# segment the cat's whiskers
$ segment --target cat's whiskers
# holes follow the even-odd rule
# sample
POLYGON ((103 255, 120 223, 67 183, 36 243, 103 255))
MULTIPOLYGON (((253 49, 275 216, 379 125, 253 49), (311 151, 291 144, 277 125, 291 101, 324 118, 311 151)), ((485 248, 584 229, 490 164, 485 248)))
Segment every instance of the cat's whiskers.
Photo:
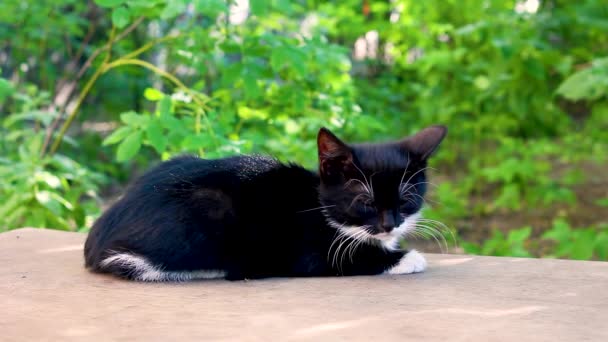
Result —
POLYGON ((367 178, 364 173, 358 166, 353 163, 352 164, 359 172, 362 176, 366 184, 367 184, 366 189, 366 190, 370 195, 373 199, 374 194, 373 193, 373 189, 367 178))
POLYGON ((367 233, 364 226, 359 228, 362 229, 353 235, 354 240, 349 246, 346 250, 350 250, 349 255, 349 259, 352 264, 353 261, 353 255, 359 245, 365 241, 364 237, 368 234, 367 233))
POLYGON ((409 184, 411 179, 416 175, 421 172, 432 169, 434 170, 436 169, 427 166, 427 167, 422 168, 411 175, 405 183, 405 184, 409 184))
POLYGON ((409 154, 409 150, 407 153, 407 160, 408 160, 405 168, 401 178, 400 181, 399 186, 400 188, 403 183, 403 180, 408 170, 410 163, 411 160, 409 154))
MULTIPOLYGON (((339 235, 336 241, 340 241, 336 248, 335 249, 332 259, 332 263, 331 264, 333 268, 334 264, 337 269, 339 265, 338 261, 340 254, 340 252, 345 243, 346 243, 351 239, 351 235, 349 235, 348 231, 344 229, 345 225, 344 223, 337 228, 339 232, 339 235)), ((331 252, 331 247, 330 250, 331 252)))
POLYGON ((425 239, 425 237, 419 232, 414 229, 413 230, 407 231, 406 232, 404 237, 408 237, 411 236, 415 239, 417 240, 420 239, 425 239))
POLYGON ((328 251, 327 259, 329 263, 331 257, 331 267, 335 267, 339 273, 343 273, 344 259, 348 253, 351 263, 352 261, 352 257, 355 251, 361 243, 367 242, 369 233, 367 231, 365 226, 345 228, 345 224, 339 224, 333 221, 328 218, 328 222, 334 227, 336 228, 336 233, 328 251))
POLYGON ((344 188, 346 189, 353 182, 358 182, 361 186, 363 188, 364 192, 355 197, 349 206, 349 210, 350 209, 355 201, 355 199, 359 197, 361 195, 368 196, 370 201, 374 200, 373 199, 373 189, 369 189, 371 188, 360 180, 355 178, 353 178, 345 183, 344 188))
MULTIPOLYGON (((332 269, 336 263, 338 250, 339 250, 339 245, 341 244, 338 244, 334 250, 334 251, 333 255, 332 253, 331 264, 332 269)), ((335 240, 336 242, 340 241, 343 242, 343 240, 346 236, 344 234, 340 234, 336 240, 335 240)))
POLYGON ((420 218, 419 221, 420 221, 427 224, 431 224, 435 225, 435 227, 442 231, 447 231, 450 235, 451 236, 455 246, 459 245, 458 244, 456 237, 453 231, 448 226, 441 222, 436 220, 425 218, 420 218))
MULTIPOLYGON (((419 237, 423 239, 428 239, 428 237, 432 237, 438 244, 443 254, 443 247, 445 246, 446 251, 449 251, 448 245, 446 240, 444 231, 447 231, 451 236, 455 246, 457 246, 457 240, 452 230, 448 226, 441 222, 436 220, 421 217, 417 217, 414 223, 414 229, 405 231, 404 237, 410 236, 419 237), (444 245, 441 244, 439 239, 440 238, 444 245)), ((408 215, 401 214, 401 218, 407 219, 408 215)))
POLYGON ((356 232, 355 234, 349 235, 347 239, 345 241, 346 245, 342 251, 339 255, 339 264, 337 265, 341 273, 343 274, 343 264, 344 256, 348 251, 349 247, 356 241, 355 235, 358 233, 356 232))
POLYGON ((430 225, 425 224, 423 223, 417 222, 416 225, 416 230, 421 231, 419 232, 425 233, 432 237, 437 243, 441 251, 441 253, 447 253, 449 249, 447 245, 447 240, 446 242, 445 238, 441 232, 436 228, 430 225), (444 251, 443 247, 445 247, 445 252, 444 251), (443 245, 440 243, 443 242, 443 245))
POLYGON ((336 264, 335 265, 338 269, 340 273, 343 273, 342 267, 342 263, 340 262, 339 264, 340 257, 343 253, 341 255, 340 251, 341 251, 343 246, 346 247, 345 243, 349 243, 347 242, 353 237, 345 233, 343 236, 342 242, 340 243, 336 249, 336 251, 334 254, 334 260, 332 263, 332 265, 336 264))
POLYGON ((351 239, 349 244, 345 248, 342 253, 340 260, 340 267, 342 274, 343 272, 344 258, 347 253, 349 254, 349 258, 352 264, 353 252, 360 243, 365 242, 366 239, 364 239, 368 234, 367 229, 366 231, 366 226, 361 226, 356 228, 359 229, 354 233, 350 234, 351 239))
POLYGON ((355 246, 355 249, 359 248, 359 246, 365 243, 369 243, 370 235, 368 231, 364 228, 366 234, 363 234, 363 238, 359 240, 361 241, 355 246))
MULTIPOLYGON (((327 259, 327 261, 329 261, 331 252, 333 247, 336 243, 338 241, 345 236, 345 234, 341 229, 337 228, 333 238, 333 240, 328 250, 327 259)), ((342 227, 345 225, 343 224, 340 226, 342 227)), ((332 266, 333 264, 333 258, 332 260, 332 266)))
POLYGON ((427 203, 432 203, 440 206, 443 205, 439 202, 438 201, 429 199, 422 196, 417 193, 411 192, 409 192, 407 196, 411 195, 416 196, 422 200, 422 202, 427 203))
POLYGON ((440 253, 445 253, 443 247, 443 246, 440 241, 434 233, 427 228, 422 226, 417 226, 416 230, 428 241, 429 237, 433 239, 437 244, 440 250, 440 253))
POLYGON ((400 193, 403 194, 407 193, 408 190, 417 185, 424 184, 431 185, 437 188, 438 186, 435 184, 431 182, 425 181, 421 182, 420 182, 412 184, 401 184, 399 188, 400 188, 400 193))
POLYGON ((369 192, 369 188, 366 183, 365 183, 358 179, 354 178, 353 178, 349 180, 344 184, 344 187, 345 189, 349 187, 350 186, 352 182, 358 182, 363 188, 366 192, 369 192))
POLYGON ((373 176, 379 172, 375 172, 371 174, 369 178, 369 182, 371 190, 372 198, 373 198, 374 189, 373 188, 373 176))
POLYGON ((370 203, 373 199, 366 193, 361 193, 356 196, 355 196, 349 205, 347 209, 348 210, 352 209, 351 208, 356 202, 360 197, 369 197, 363 202, 366 203, 370 203))
POLYGON ((411 203, 416 205, 415 201, 412 200, 411 196, 416 196, 422 200, 422 202, 427 203, 432 203, 438 205, 442 205, 440 202, 426 198, 420 195, 416 192, 408 190, 410 189, 414 186, 420 184, 428 184, 436 186, 435 184, 428 182, 420 182, 412 185, 405 184, 403 185, 402 186, 400 190, 400 196, 403 197, 411 203))
POLYGON ((314 208, 302 210, 301 211, 297 211, 296 213, 300 213, 307 212, 311 211, 324 209, 334 207, 337 205, 329 205, 327 206, 322 206, 314 208))

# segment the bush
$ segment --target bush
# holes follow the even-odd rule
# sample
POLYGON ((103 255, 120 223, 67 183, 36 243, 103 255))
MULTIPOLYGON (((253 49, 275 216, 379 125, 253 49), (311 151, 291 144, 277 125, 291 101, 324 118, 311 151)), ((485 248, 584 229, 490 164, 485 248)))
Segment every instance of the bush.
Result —
POLYGON ((152 164, 184 152, 211 158, 238 153, 262 152, 315 167, 315 135, 320 125, 333 128, 350 141, 383 140, 404 136, 426 125, 440 123, 450 126, 450 134, 434 161, 438 186, 432 193, 427 215, 443 221, 460 235, 468 252, 505 255, 543 255, 607 259, 595 242, 585 243, 585 253, 565 252, 561 241, 546 251, 541 236, 556 219, 581 221, 582 231, 600 232, 605 223, 596 215, 586 215, 583 222, 574 213, 578 211, 601 213, 604 194, 592 191, 592 197, 581 199, 589 187, 606 189, 606 182, 597 182, 596 165, 605 165, 608 136, 608 20, 608 6, 603 0, 567 1, 427 1, 345 0, 341 2, 272 0, 229 1, 217 0, 98 0, 87 4, 70 0, 50 2, 1 2, 0 7, 0 58, 3 66, 0 81, 1 136, 0 185, 0 229, 11 229, 26 225, 85 231, 102 206, 118 193, 115 189, 152 164), (542 212, 539 222, 495 222, 495 217, 521 217, 528 220, 542 212), (512 227, 534 226, 524 234, 512 227))

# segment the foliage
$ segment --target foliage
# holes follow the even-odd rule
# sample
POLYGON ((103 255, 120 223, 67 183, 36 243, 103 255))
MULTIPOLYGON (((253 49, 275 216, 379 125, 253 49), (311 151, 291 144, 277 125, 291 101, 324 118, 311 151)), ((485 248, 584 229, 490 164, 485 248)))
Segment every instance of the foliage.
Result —
POLYGON ((608 4, 601 0, 566 1, 542 0, 536 10, 533 1, 498 0, 428 1, 347 0, 339 1, 277 0, 226 1, 222 0, 100 0, 88 1, 61 0, 55 1, 0 1, 0 198, 0 231, 26 225, 81 230, 99 213, 100 201, 107 202, 123 184, 154 163, 185 152, 211 158, 238 153, 266 153, 315 167, 315 134, 320 126, 330 127, 350 141, 379 141, 401 137, 429 124, 443 123, 449 127, 448 138, 433 161, 435 184, 426 215, 454 227, 465 241, 465 250, 472 253, 525 256, 542 254, 560 257, 608 259, 601 247, 605 222, 597 215, 587 215, 584 228, 567 230, 554 219, 583 206, 600 214, 606 193, 585 199, 589 186, 605 187, 592 170, 607 163, 608 133, 608 4), (544 213, 542 224, 532 224, 535 233, 550 229, 546 240, 536 239, 523 224, 506 222, 498 229, 489 223, 495 215, 528 217, 538 211, 544 213), (556 240, 550 248, 537 252, 550 239, 556 240), (491 236, 486 242, 480 240, 492 226, 491 236))
POLYGON ((509 231, 509 233, 505 236, 500 230, 494 230, 490 239, 487 240, 480 246, 473 243, 464 243, 463 246, 467 253, 486 255, 504 256, 527 257, 532 256, 525 246, 528 239, 531 233, 531 226, 509 231))
MULTIPOLYGON (((96 191, 103 180, 102 176, 66 156, 60 154, 41 156, 40 152, 44 139, 44 133, 56 114, 40 109, 47 103, 49 94, 45 92, 40 92, 33 86, 29 86, 24 89, 5 89, 3 94, 14 101, 14 113, 0 122, 0 133, 4 137, 0 142, 0 193, 3 200, 0 204, 0 224, 10 227, 50 227, 67 230, 87 227, 91 222, 93 217, 99 213, 99 202, 96 191)), ((70 140, 71 144, 77 145, 76 141, 70 140)))
POLYGON ((559 257, 564 257, 574 259, 588 260, 594 257, 603 260, 608 260, 608 225, 605 225, 599 229, 591 228, 574 229, 565 221, 561 219, 554 220, 552 228, 544 233, 542 238, 552 240, 555 244, 552 256, 559 257))

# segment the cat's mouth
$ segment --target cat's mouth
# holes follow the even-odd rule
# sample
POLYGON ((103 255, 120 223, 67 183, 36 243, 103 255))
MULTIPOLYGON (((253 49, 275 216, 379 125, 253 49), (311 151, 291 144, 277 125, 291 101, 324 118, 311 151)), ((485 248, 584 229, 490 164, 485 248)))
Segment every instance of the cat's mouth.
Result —
POLYGON ((373 238, 380 242, 385 248, 390 249, 395 249, 399 247, 399 242, 409 234, 416 229, 416 224, 421 214, 417 213, 412 215, 405 217, 403 222, 399 226, 395 227, 389 232, 378 232, 375 234, 371 234, 373 238))
POLYGON ((382 240, 390 239, 394 237, 394 235, 391 230, 391 232, 382 232, 374 234, 373 233, 373 237, 377 239, 382 240))
POLYGON ((372 235, 372 237, 385 247, 385 248, 390 249, 394 249, 398 247, 399 242, 402 237, 401 234, 397 233, 394 228, 392 231, 388 232, 380 232, 372 235))
POLYGON ((404 221, 398 226, 393 228, 390 232, 376 230, 371 226, 366 225, 360 226, 352 226, 345 224, 341 224, 333 220, 327 215, 327 222, 333 227, 337 229, 344 235, 357 240, 362 240, 371 243, 378 243, 387 249, 392 250, 399 248, 399 242, 411 232, 415 230, 417 220, 420 218, 420 213, 415 214, 404 217, 404 221))

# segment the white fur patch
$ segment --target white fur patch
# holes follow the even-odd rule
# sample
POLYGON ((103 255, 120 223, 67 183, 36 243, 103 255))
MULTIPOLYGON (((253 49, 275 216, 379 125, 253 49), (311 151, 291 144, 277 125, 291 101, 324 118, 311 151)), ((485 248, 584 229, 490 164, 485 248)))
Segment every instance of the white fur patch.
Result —
POLYGON ((421 217, 420 213, 418 212, 405 218, 403 223, 402 223, 397 227, 393 229, 390 233, 380 234, 373 236, 378 239, 386 249, 391 250, 395 250, 399 248, 399 243, 402 238, 415 229, 417 220, 421 217))
POLYGON ((382 233, 373 235, 366 231, 365 227, 353 226, 349 226, 342 224, 340 224, 331 219, 326 210, 323 211, 323 212, 329 225, 338 230, 347 236, 354 237, 365 240, 367 242, 371 242, 375 241, 379 242, 382 246, 388 250, 397 250, 399 247, 399 242, 409 233, 415 230, 417 221, 421 216, 420 211, 405 218, 403 222, 389 233, 382 233))
POLYGON ((226 276, 226 272, 222 270, 207 270, 185 271, 164 271, 161 267, 153 265, 145 257, 130 253, 115 253, 100 262, 101 268, 106 268, 112 265, 117 265, 129 269, 129 273, 135 280, 152 282, 161 281, 186 281, 198 279, 212 279, 223 278, 226 276))
POLYGON ((364 227, 358 226, 352 226, 338 223, 329 217, 329 214, 324 210, 323 212, 326 218, 326 222, 332 227, 336 229, 344 235, 349 237, 361 239, 366 241, 375 236, 366 231, 364 227))
POLYGON ((384 273, 388 274, 406 274, 422 272, 426 269, 427 265, 426 259, 420 253, 415 250, 412 250, 409 252, 400 259, 399 263, 391 268, 384 273))

